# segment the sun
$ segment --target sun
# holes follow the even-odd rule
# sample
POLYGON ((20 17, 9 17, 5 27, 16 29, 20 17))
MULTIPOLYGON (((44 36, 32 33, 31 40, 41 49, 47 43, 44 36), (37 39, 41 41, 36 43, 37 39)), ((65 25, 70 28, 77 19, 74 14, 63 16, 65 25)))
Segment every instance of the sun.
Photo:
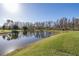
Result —
POLYGON ((15 3, 3 3, 3 5, 6 11, 12 13, 17 13, 19 10, 19 4, 15 3))

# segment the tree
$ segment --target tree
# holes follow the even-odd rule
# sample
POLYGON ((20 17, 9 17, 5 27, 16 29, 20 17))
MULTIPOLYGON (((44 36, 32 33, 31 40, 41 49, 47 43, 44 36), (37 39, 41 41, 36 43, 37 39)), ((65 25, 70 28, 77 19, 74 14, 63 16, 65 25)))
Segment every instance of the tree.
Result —
POLYGON ((16 25, 13 25, 13 30, 18 30, 20 28, 16 25))
POLYGON ((5 26, 3 24, 2 29, 5 30, 5 26))
POLYGON ((25 26, 23 26, 23 30, 26 31, 28 28, 25 26))

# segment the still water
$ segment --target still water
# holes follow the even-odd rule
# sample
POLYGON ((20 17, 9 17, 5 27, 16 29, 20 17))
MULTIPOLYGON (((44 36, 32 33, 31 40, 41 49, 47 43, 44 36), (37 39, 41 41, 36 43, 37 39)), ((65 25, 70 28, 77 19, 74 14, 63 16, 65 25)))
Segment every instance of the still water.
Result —
POLYGON ((11 53, 10 52, 23 47, 28 45, 29 44, 37 41, 42 39, 43 38, 51 36, 53 34, 50 32, 41 31, 39 32, 40 31, 35 32, 31 32, 23 31, 25 32, 12 31, 12 32, 0 35, 0 55, 6 55, 7 53, 11 53))

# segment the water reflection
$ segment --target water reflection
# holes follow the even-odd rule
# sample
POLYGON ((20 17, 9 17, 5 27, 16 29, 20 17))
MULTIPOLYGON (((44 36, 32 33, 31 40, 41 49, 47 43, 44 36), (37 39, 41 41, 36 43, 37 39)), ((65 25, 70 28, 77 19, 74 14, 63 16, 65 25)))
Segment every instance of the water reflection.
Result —
POLYGON ((23 31, 23 35, 27 36, 27 31, 23 31))
POLYGON ((3 39, 12 40, 13 39, 17 39, 18 37, 19 32, 17 31, 12 31, 11 33, 5 34, 3 35, 3 39))
POLYGON ((42 38, 48 37, 52 35, 54 33, 43 31, 38 31, 34 32, 26 31, 20 32, 16 31, 12 31, 12 32, 4 34, 0 36, 0 48, 1 46, 0 51, 0 55, 4 55, 4 54, 14 50, 17 49, 21 48, 28 45, 29 44, 37 41, 41 39, 42 38))
POLYGON ((52 34, 51 32, 47 32, 41 31, 42 32, 37 31, 35 34, 35 37, 39 38, 43 38, 48 37, 52 34))
POLYGON ((10 32, 12 33, 5 34, 2 36, 4 40, 5 39, 9 41, 10 40, 17 39, 24 36, 28 36, 26 37, 31 36, 29 37, 34 36, 36 38, 41 38, 48 37, 53 33, 49 32, 41 31, 31 32, 25 31, 21 32, 15 31, 10 32))

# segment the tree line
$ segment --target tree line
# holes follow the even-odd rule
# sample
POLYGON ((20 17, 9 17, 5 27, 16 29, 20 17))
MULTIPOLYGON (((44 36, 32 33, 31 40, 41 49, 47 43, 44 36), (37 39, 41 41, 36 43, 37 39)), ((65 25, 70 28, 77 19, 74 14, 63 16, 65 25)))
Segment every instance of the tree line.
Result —
POLYGON ((53 28, 57 30, 79 30, 79 18, 77 18, 73 17, 72 19, 68 19, 65 17, 64 17, 60 19, 55 22, 54 23, 54 27, 53 28))
MULTIPOLYGON (((3 29, 17 29, 30 30, 79 30, 79 18, 72 17, 74 18, 70 19, 69 19, 65 17, 62 17, 62 18, 55 21, 50 21, 42 22, 28 23, 28 25, 26 21, 25 25, 20 28, 18 25, 18 22, 15 24, 11 26, 7 26, 3 25, 2 28, 3 29)), ((8 20, 8 24, 10 21, 11 20, 8 20)), ((13 22, 12 21, 12 23, 13 23, 13 22)), ((20 25, 21 27, 21 24, 20 25)))

